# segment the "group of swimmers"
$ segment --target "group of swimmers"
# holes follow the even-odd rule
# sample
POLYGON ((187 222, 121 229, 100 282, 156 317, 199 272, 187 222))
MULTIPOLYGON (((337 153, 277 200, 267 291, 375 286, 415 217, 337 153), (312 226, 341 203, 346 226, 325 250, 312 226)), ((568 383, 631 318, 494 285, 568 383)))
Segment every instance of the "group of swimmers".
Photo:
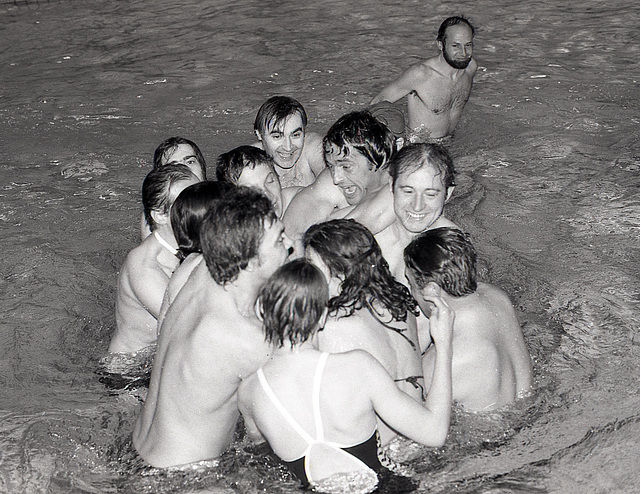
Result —
POLYGON ((215 181, 207 180, 206 162, 196 143, 181 137, 168 138, 155 150, 153 168, 143 182, 142 242, 128 254, 118 278, 115 332, 102 365, 114 374, 133 361, 145 361, 151 373, 148 391, 133 431, 133 444, 142 459, 153 467, 174 469, 208 467, 230 446, 241 413, 250 438, 267 444, 301 482, 321 492, 372 492, 383 469, 378 452, 401 435, 424 445, 441 446, 446 442, 453 400, 471 411, 504 407, 531 388, 531 362, 517 318, 508 296, 500 288, 476 280, 476 253, 468 235, 442 213, 455 188, 454 166, 447 149, 436 141, 452 132, 469 95, 476 62, 471 58, 474 29, 466 18, 452 16, 441 25, 437 39, 440 55, 406 71, 372 100, 370 107, 341 116, 322 137, 306 132, 307 114, 299 102, 287 96, 270 97, 258 110, 254 127, 258 143, 240 146, 217 157, 215 181), (393 103, 408 94, 408 130, 403 110, 393 103))

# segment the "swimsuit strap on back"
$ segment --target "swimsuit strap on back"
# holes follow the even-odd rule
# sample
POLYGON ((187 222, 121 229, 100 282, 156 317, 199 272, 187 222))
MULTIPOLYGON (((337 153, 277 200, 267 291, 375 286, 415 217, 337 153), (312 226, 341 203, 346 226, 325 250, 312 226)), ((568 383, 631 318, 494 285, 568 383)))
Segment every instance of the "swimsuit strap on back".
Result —
POLYGON ((323 352, 320 357, 317 366, 314 378, 313 391, 313 409, 316 432, 316 442, 325 442, 324 433, 320 410, 320 387, 323 373, 327 359, 329 355, 327 352, 323 352))
POLYGON ((323 352, 318 361, 314 377, 312 396, 313 406, 313 411, 317 438, 315 439, 303 429, 277 397, 265 377, 261 367, 257 372, 258 379, 265 393, 284 418, 299 435, 308 443, 309 447, 318 442, 324 442, 324 432, 320 412, 320 405, 319 401, 320 395, 320 385, 326 361, 329 355, 327 352, 323 352))

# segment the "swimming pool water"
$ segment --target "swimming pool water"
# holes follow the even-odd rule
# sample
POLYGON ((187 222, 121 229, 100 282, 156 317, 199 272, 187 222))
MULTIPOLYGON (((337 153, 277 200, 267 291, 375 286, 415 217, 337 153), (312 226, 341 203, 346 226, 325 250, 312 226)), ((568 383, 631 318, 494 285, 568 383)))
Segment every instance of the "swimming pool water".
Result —
POLYGON ((218 470, 184 475, 145 474, 134 468, 128 441, 139 400, 134 394, 110 394, 93 373, 113 330, 116 274, 126 254, 137 243, 141 185, 157 144, 170 135, 181 135, 198 142, 211 168, 218 154, 252 140, 253 119, 260 104, 274 94, 289 94, 302 102, 309 114, 311 131, 322 133, 342 114, 365 105, 382 86, 418 60, 435 55, 435 29, 446 16, 464 13, 477 27, 474 52, 480 66, 470 98, 450 146, 458 173, 456 191, 446 213, 471 234, 480 254, 482 277, 510 292, 534 361, 534 395, 507 410, 484 415, 456 410, 447 446, 434 450, 403 443, 397 453, 421 483, 418 492, 507 492, 610 493, 640 491, 640 398, 638 380, 640 373, 640 194, 638 5, 630 0, 521 2, 486 0, 441 3, 320 0, 316 2, 135 0, 127 2, 53 1, 0 2, 0 145, 0 248, 0 492, 74 492, 298 492, 298 486, 283 469, 239 439, 218 470))

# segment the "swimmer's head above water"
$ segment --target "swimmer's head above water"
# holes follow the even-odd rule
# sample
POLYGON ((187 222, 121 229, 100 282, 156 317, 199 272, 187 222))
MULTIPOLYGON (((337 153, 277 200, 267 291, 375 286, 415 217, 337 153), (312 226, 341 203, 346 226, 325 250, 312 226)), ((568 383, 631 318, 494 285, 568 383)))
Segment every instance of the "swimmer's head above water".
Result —
POLYGON ((258 317, 262 320, 266 341, 273 344, 279 348, 288 343, 293 347, 311 339, 315 333, 322 328, 328 312, 327 306, 329 297, 328 287, 324 276, 318 268, 304 259, 297 259, 284 265, 277 270, 262 287, 258 295, 256 306, 258 317))

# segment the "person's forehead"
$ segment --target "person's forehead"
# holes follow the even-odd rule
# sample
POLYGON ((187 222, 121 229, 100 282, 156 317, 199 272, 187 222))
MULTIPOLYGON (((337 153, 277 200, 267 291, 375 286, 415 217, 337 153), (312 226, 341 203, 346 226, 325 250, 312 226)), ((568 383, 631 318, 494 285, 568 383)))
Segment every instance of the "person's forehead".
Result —
POLYGON ((444 187, 444 178, 442 173, 432 164, 428 163, 417 169, 413 169, 399 175, 396 181, 396 185, 410 185, 418 187, 436 188, 440 189, 444 187))
POLYGON ((455 40, 460 41, 462 40, 467 41, 471 41, 473 37, 471 28, 465 24, 456 24, 447 28, 445 32, 445 38, 447 41, 451 41, 455 40))
POLYGON ((164 156, 167 160, 174 155, 195 155, 195 151, 191 145, 185 143, 181 143, 165 151, 164 156))
POLYGON ((350 144, 346 143, 343 149, 342 149, 335 144, 331 143, 327 153, 325 152, 326 157, 331 159, 336 162, 350 161, 350 162, 366 160, 368 163, 368 158, 362 153, 357 149, 350 144))
POLYGON ((270 121, 268 127, 270 132, 292 132, 300 129, 304 130, 304 127, 301 114, 297 111, 279 120, 276 120, 275 117, 270 121))

